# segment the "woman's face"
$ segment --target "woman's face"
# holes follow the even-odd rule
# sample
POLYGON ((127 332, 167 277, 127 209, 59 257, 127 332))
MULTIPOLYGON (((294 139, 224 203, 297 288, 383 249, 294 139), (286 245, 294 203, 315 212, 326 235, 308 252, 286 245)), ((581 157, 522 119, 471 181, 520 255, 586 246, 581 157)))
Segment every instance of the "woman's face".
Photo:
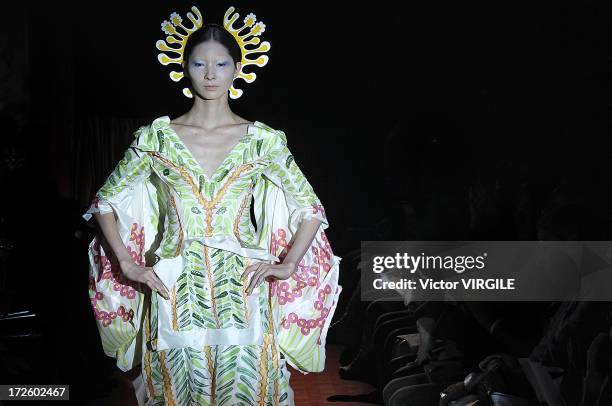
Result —
POLYGON ((188 65, 186 70, 191 81, 192 87, 192 91, 196 94, 205 99, 218 99, 227 96, 235 76, 240 70, 240 62, 235 64, 227 49, 221 44, 215 41, 209 40, 194 47, 189 59, 188 65))

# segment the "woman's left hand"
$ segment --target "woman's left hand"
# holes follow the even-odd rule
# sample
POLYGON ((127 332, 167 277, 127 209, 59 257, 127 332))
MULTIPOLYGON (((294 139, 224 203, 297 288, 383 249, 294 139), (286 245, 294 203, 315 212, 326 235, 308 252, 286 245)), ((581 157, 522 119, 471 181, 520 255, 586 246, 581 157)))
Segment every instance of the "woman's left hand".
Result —
POLYGON ((292 263, 272 264, 261 262, 247 266, 241 277, 244 281, 250 273, 253 273, 249 284, 246 290, 247 295, 250 295, 253 290, 262 282, 265 280, 281 279, 282 280, 287 279, 294 273, 297 268, 297 264, 292 263))

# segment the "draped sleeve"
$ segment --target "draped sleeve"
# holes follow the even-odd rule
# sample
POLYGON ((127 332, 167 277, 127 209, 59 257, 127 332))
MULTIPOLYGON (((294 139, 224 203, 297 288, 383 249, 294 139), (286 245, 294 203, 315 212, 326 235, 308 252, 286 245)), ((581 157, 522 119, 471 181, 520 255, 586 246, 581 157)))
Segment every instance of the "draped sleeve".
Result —
POLYGON ((269 153, 269 163, 263 175, 277 187, 281 189, 284 195, 286 201, 289 217, 288 221, 291 229, 295 231, 303 219, 311 218, 315 218, 321 221, 323 229, 327 229, 329 225, 322 203, 315 193, 313 188, 297 164, 293 155, 289 150, 285 133, 281 131, 277 131, 273 137, 271 150, 269 153))
POLYGON ((302 373, 323 371, 325 363, 325 343, 328 329, 335 310, 342 287, 338 283, 340 257, 334 255, 325 232, 329 225, 323 206, 289 149, 284 132, 273 130, 271 137, 271 146, 266 158, 266 166, 255 187, 255 215, 259 230, 262 245, 267 246, 269 252, 282 260, 287 255, 302 219, 317 218, 321 223, 311 244, 308 248, 296 271, 289 279, 270 282, 271 309, 277 330, 276 338, 281 352, 289 364, 302 373))
MULTIPOLYGON (((148 127, 142 127, 134 133, 134 139, 117 165, 97 192, 89 208, 83 215, 84 220, 90 220, 94 212, 105 213, 114 212, 120 237, 134 261, 140 265, 145 265, 145 253, 150 247, 157 232, 158 211, 156 194, 157 190, 149 179, 152 171, 148 151, 156 150, 148 127)), ((127 371, 140 363, 142 346, 138 339, 143 319, 143 306, 145 286, 124 277, 117 261, 113 259, 102 233, 98 233, 88 245, 89 268, 89 296, 104 351, 106 355, 116 358, 116 364, 122 371, 127 371)))
POLYGON ((134 138, 130 145, 126 150, 123 157, 115 167, 101 187, 96 193, 90 206, 83 216, 88 222, 91 218, 93 213, 107 213, 112 212, 114 207, 124 206, 135 186, 151 175, 151 158, 147 151, 155 150, 152 144, 152 138, 149 133, 149 128, 145 127, 141 127, 134 134, 134 138))

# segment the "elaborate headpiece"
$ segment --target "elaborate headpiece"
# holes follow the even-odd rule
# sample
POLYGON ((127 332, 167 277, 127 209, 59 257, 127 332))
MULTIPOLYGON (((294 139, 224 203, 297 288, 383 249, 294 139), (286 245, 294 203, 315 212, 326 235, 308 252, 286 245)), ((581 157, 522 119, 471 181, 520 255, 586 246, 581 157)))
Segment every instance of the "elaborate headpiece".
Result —
MULTIPOLYGON (((265 25, 261 21, 256 23, 256 16, 252 12, 243 19, 244 25, 237 29, 232 26, 240 14, 234 12, 235 8, 231 5, 226 12, 224 17, 223 26, 235 38, 241 49, 241 68, 236 78, 240 78, 251 84, 256 78, 256 74, 252 72, 246 74, 243 69, 248 65, 256 65, 260 67, 266 65, 269 59, 267 55, 261 55, 255 59, 247 59, 249 54, 267 52, 270 48, 270 44, 267 40, 260 43, 260 36, 265 30, 265 25), (247 28, 251 29, 244 34, 239 33, 247 28), (247 48, 246 45, 253 46, 260 44, 258 47, 247 48)), ((192 27, 183 26, 183 21, 178 13, 173 12, 170 17, 170 21, 164 20, 161 25, 162 31, 167 34, 166 40, 157 40, 156 46, 162 53, 158 53, 158 60, 163 65, 174 63, 181 65, 183 61, 185 45, 189 36, 199 29, 204 26, 202 15, 194 5, 191 9, 194 14, 187 12, 187 18, 193 23, 192 27), (178 56, 173 58, 163 52, 175 52, 178 56), (178 44, 178 47, 172 47, 167 44, 178 44)), ((238 99, 244 91, 235 88, 233 83, 229 90, 231 99, 238 99)), ((169 75, 172 80, 177 82, 184 77, 184 72, 171 71, 169 75)), ((183 94, 188 97, 194 97, 188 88, 183 88, 183 94)))

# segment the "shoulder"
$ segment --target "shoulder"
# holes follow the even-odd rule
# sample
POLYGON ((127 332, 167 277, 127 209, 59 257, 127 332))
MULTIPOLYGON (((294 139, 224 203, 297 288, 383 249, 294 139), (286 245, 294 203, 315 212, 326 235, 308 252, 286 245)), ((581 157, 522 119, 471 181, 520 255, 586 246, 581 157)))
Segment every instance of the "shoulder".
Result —
POLYGON ((285 132, 281 130, 275 129, 268 125, 264 123, 256 120, 253 124, 257 138, 261 139, 265 144, 271 148, 278 147, 282 147, 287 145, 287 140, 285 132))
POLYGON ((171 119, 167 116, 163 116, 153 120, 153 121, 148 124, 141 126, 133 132, 133 146, 144 151, 159 151, 161 145, 166 142, 169 132, 172 131, 169 125, 171 119))

